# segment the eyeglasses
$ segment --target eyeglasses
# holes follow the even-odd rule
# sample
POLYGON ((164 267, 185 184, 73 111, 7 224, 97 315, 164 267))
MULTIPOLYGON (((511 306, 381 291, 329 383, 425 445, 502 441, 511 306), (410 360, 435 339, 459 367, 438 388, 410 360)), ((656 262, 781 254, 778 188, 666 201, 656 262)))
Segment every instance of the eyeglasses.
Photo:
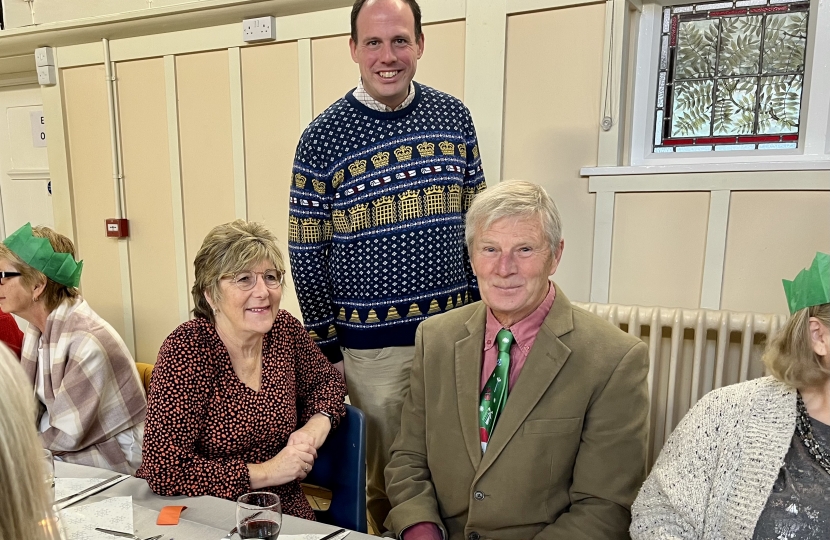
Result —
POLYGON ((3 280, 8 278, 21 276, 22 274, 19 272, 6 272, 0 271, 0 284, 3 284, 3 280))
POLYGON ((233 274, 227 274, 221 277, 230 277, 233 284, 237 286, 240 290, 247 291, 253 289, 257 282, 257 276, 261 275, 265 286, 270 289, 277 289, 281 287, 284 281, 284 274, 275 269, 272 269, 261 272, 247 271, 238 272, 233 274))

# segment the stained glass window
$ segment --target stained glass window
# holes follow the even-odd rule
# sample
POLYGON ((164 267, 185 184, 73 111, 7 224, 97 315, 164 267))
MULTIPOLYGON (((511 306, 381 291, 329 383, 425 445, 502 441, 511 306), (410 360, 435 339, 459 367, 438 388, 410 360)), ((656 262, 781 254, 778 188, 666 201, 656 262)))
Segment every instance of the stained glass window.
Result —
POLYGON ((809 3, 802 0, 733 0, 731 1, 667 7, 663 9, 653 149, 655 153, 796 148, 798 143, 802 88, 807 37, 809 3))

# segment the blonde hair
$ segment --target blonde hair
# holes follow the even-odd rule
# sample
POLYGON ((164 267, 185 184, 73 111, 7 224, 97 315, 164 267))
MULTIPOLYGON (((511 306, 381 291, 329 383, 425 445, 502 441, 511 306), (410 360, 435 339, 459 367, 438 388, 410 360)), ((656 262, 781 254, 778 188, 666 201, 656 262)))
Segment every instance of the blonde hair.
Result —
MULTIPOLYGON (((38 270, 27 264, 4 244, 0 243, 0 258, 4 258, 11 262, 21 274, 20 278, 26 286, 33 287, 42 282, 46 283, 45 289, 37 300, 44 302, 49 312, 58 307, 62 302, 74 300, 79 294, 78 288, 68 287, 54 281, 38 270)), ((74 244, 69 238, 45 226, 34 226, 31 231, 34 237, 46 238, 50 243, 54 251, 58 253, 68 253, 77 260, 74 244)))
POLYGON ((539 217, 552 254, 558 255, 559 247, 562 236, 562 226, 561 217, 554 202, 541 186, 522 180, 507 180, 488 188, 483 192, 477 195, 466 214, 465 239, 468 249, 472 251, 475 235, 486 230, 496 221, 503 218, 519 217, 524 218, 539 217))
POLYGON ((205 238, 194 260, 195 278, 192 293, 194 304, 193 315, 215 321, 212 309, 205 296, 205 292, 209 294, 215 303, 221 300, 220 280, 223 276, 250 269, 264 261, 270 262, 277 271, 285 274, 285 266, 283 256, 277 245, 277 238, 262 224, 239 219, 213 228, 205 238))
POLYGON ((822 304, 799 310, 793 314, 770 342, 764 354, 763 359, 769 373, 777 379, 795 388, 801 389, 816 386, 827 380, 830 375, 830 371, 822 365, 822 358, 814 352, 809 327, 809 321, 811 317, 816 317, 825 327, 830 328, 830 304, 822 304))
POLYGON ((50 499, 41 462, 42 448, 35 430, 35 406, 31 387, 15 355, 4 345, 0 344, 0 439, 0 539, 14 539, 51 540, 59 537, 55 528, 50 499))

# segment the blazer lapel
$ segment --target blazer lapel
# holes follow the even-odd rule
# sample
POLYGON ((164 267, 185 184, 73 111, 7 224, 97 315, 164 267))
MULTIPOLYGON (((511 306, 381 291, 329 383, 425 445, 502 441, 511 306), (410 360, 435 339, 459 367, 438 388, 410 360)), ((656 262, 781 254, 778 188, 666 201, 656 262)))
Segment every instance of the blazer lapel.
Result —
POLYGON ((569 332, 573 329, 572 307, 568 299, 557 286, 555 302, 542 325, 514 388, 510 389, 507 403, 496 426, 475 477, 480 477, 494 462, 510 440, 521 427, 524 421, 534 408, 556 377, 572 351, 559 340, 559 336, 569 332))
POLYGON ((482 364, 484 336, 486 317, 486 306, 482 303, 466 323, 469 335, 455 343, 455 367, 456 389, 461 427, 467 450, 474 468, 478 468, 482 455, 479 434, 478 409, 480 398, 480 384, 482 364))

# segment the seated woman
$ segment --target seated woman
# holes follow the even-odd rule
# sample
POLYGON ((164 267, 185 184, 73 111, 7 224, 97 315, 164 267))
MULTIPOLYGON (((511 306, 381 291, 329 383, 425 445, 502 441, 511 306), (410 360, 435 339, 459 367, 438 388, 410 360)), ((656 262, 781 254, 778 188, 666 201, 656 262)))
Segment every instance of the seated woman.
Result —
POLYGON ((784 281, 791 317, 769 345, 764 358, 770 376, 714 390, 701 399, 674 430, 632 507, 631 535, 633 539, 740 539, 772 540, 783 539, 815 540, 830 538, 830 357, 830 255, 818 253, 810 269, 802 271, 793 282, 784 281))
POLYGON ((8 237, 0 247, 0 308, 29 322, 24 338, 21 363, 40 405, 38 424, 43 447, 50 449, 58 460, 94 466, 124 473, 134 473, 141 461, 141 447, 146 400, 132 356, 118 333, 79 296, 78 289, 83 262, 75 262, 74 244, 67 238, 46 227, 32 227, 27 223, 8 237))
POLYGON ((314 464, 317 450, 344 414, 345 385, 338 371, 328 362, 299 321, 280 307, 285 266, 275 238, 263 225, 239 220, 215 227, 205 239, 195 259, 195 279, 192 291, 195 318, 179 326, 163 343, 151 378, 143 463, 136 476, 145 478, 153 491, 161 495, 214 496, 232 500, 249 491, 264 490, 279 494, 284 513, 308 519, 315 518, 299 484, 314 464))
POLYGON ((42 451, 35 428, 31 421, 35 413, 30 387, 15 355, 0 343, 0 433, 0 539, 60 540, 60 536, 51 505, 51 487, 46 483, 41 459, 42 451))

